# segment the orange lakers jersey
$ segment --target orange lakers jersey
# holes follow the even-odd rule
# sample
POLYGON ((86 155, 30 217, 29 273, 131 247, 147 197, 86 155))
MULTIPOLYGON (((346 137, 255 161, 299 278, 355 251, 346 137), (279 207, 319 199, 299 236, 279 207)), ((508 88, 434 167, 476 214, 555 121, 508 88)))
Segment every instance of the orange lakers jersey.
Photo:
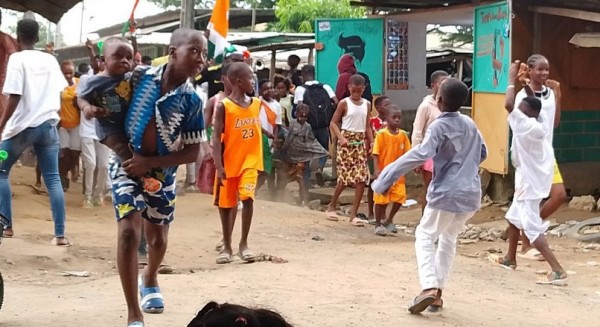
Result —
POLYGON ((262 102, 257 98, 252 98, 251 104, 246 108, 240 107, 228 98, 222 100, 225 109, 224 126, 221 140, 222 144, 223 164, 226 177, 239 177, 245 169, 250 169, 263 170, 262 133, 259 115, 262 102))

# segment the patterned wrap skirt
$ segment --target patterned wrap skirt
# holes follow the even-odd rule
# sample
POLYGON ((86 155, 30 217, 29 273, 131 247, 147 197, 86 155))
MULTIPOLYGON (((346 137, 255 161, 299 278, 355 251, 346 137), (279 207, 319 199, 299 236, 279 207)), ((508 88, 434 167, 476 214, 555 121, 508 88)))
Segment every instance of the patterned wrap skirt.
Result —
POLYGON ((368 183, 370 174, 367 162, 368 156, 365 145, 365 133, 353 132, 342 130, 341 133, 347 139, 349 144, 346 146, 337 145, 337 182, 347 186, 353 186, 359 183, 368 183))

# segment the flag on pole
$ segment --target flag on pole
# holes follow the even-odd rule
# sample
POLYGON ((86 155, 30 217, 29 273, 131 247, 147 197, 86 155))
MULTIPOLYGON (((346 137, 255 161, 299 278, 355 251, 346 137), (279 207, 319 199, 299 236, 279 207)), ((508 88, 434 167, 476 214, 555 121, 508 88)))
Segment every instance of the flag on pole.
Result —
POLYGON ((227 41, 227 37, 229 25, 229 12, 230 0, 216 0, 208 26, 209 31, 208 58, 214 58, 217 63, 222 62, 225 49, 229 47, 229 43, 227 41))

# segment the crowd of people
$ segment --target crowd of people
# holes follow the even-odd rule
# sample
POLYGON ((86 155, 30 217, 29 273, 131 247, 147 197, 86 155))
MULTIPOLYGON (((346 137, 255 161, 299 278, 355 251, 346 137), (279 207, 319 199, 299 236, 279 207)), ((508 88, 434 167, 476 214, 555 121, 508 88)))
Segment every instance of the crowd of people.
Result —
MULTIPOLYGON (((7 96, 0 118, 1 148, 9 153, 8 159, 0 164, 0 215, 8 221, 2 236, 14 236, 9 172, 25 148, 33 147, 49 195, 55 229, 52 244, 66 247, 64 192, 78 175, 80 158, 83 163, 83 208, 101 207, 109 194, 118 224, 117 265, 128 309, 128 327, 144 326, 143 313, 162 313, 165 307, 157 276, 167 248, 168 226, 174 220, 177 166, 187 164, 186 187, 194 187, 207 175, 221 221, 222 239, 218 246, 217 265, 230 263, 235 253, 245 262, 256 261, 248 242, 257 190, 264 184, 273 195, 280 196, 290 181, 298 182, 300 193, 298 204, 306 206, 313 173, 318 185, 324 185, 323 169, 329 156, 335 160, 336 187, 323 219, 340 221, 336 206, 344 188, 354 187, 355 195, 348 221, 354 226, 375 225, 374 233, 381 237, 397 231, 393 217, 407 200, 404 175, 414 170, 422 174, 427 190, 423 205, 423 216, 414 236, 421 292, 411 304, 409 312, 438 311, 443 307, 442 296, 456 250, 457 235, 480 206, 482 194, 478 171, 480 163, 488 157, 484 140, 472 120, 458 112, 469 93, 464 83, 439 70, 431 76, 432 95, 425 97, 417 112, 412 138, 401 127, 402 109, 385 95, 371 99, 368 76, 357 72, 351 55, 343 55, 338 65, 340 77, 335 88, 315 80, 315 66, 305 63, 298 74, 299 58, 290 57, 290 73, 258 81, 244 53, 227 50, 222 63, 208 68, 207 43, 203 32, 179 28, 172 35, 165 64, 151 67, 151 58, 140 56, 126 38, 112 37, 105 40, 99 57, 89 42, 91 63, 77 66, 67 60, 59 64, 53 55, 33 48, 38 40, 39 24, 27 18, 18 22, 17 31, 19 50, 9 57, 3 93, 7 96), (232 231, 240 209, 242 232, 236 252, 232 245, 232 231), (366 188, 369 206, 368 216, 357 213, 366 188), (147 250, 147 262, 138 278, 138 252, 147 250)), ((550 250, 543 234, 547 226, 541 221, 555 211, 565 190, 551 148, 552 129, 560 118, 560 84, 548 79, 549 63, 544 57, 536 55, 525 64, 514 63, 505 102, 513 135, 513 161, 517 169, 515 199, 507 215, 509 223, 509 255, 492 259, 495 264, 515 270, 518 239, 523 238, 523 256, 528 256, 536 248, 553 269, 539 284, 566 285, 566 274, 550 250), (522 83, 524 90, 515 95, 516 82, 522 83), (541 200, 550 194, 550 199, 540 208, 541 200)))

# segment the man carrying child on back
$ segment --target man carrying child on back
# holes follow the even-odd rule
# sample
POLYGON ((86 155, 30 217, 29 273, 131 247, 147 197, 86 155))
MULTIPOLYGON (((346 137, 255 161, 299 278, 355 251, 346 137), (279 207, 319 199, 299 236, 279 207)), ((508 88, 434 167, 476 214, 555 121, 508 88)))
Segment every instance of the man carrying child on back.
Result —
MULTIPOLYGON (((198 73, 205 60, 207 42, 201 32, 189 29, 178 29, 173 34, 169 45, 169 63, 152 69, 142 68, 133 73, 138 77, 134 83, 129 109, 124 114, 124 138, 115 141, 112 145, 117 149, 132 150, 127 161, 119 154, 111 156, 110 175, 112 180, 113 198, 118 224, 117 265, 128 309, 128 327, 144 326, 142 314, 137 296, 138 292, 142 298, 141 309, 147 313, 162 313, 164 309, 163 297, 158 286, 157 273, 167 248, 168 227, 174 218, 176 169, 178 165, 195 161, 199 150, 203 121, 201 112, 202 104, 190 79, 198 73), (140 239, 142 221, 141 217, 145 219, 145 231, 149 246, 148 263, 136 284, 138 269, 137 250, 140 239), (140 178, 147 176, 158 181, 151 190, 142 185, 140 178), (177 138, 182 139, 183 149, 177 148, 177 138)), ((108 47, 123 50, 120 67, 125 71, 125 57, 130 63, 133 53, 120 41, 116 45, 108 47)), ((102 110, 88 106, 88 110, 102 115, 102 110)), ((104 57, 111 56, 111 52, 107 49, 104 57)), ((107 71, 112 66, 107 61, 107 71)), ((117 88, 116 92, 125 91, 117 88)))

